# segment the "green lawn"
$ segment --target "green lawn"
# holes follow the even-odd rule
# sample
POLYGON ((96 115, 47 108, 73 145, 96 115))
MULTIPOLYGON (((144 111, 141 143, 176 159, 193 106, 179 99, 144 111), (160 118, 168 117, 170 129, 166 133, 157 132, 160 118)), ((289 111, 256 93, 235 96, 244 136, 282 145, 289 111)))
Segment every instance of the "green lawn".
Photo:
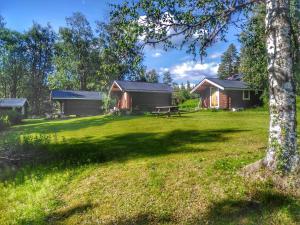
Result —
POLYGON ((29 120, 23 125, 14 127, 4 135, 12 140, 20 135, 41 134, 40 138, 51 136, 44 148, 35 149, 46 159, 32 162, 26 166, 26 162, 14 177, 0 183, 0 224, 145 224, 300 224, 300 200, 294 197, 284 195, 273 190, 271 182, 260 182, 252 183, 242 178, 238 173, 242 167, 261 158, 264 154, 267 142, 268 113, 262 110, 251 110, 242 112, 215 112, 205 111, 185 114, 181 117, 159 118, 148 116, 130 116, 116 117, 102 116, 56 121, 29 120))

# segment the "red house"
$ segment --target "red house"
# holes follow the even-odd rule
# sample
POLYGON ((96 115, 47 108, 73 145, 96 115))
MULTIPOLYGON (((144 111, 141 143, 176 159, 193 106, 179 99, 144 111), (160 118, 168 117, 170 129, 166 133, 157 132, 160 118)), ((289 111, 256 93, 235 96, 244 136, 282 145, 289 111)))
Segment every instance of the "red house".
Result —
POLYGON ((248 84, 238 79, 238 80, 231 78, 226 80, 222 80, 217 78, 206 78, 202 80, 199 84, 194 87, 191 93, 196 93, 200 95, 201 105, 204 108, 218 108, 222 109, 243 108, 249 108, 258 106, 262 105, 262 101, 260 97, 262 92, 256 91, 250 88, 248 84))
POLYGON ((154 108, 158 106, 168 106, 172 104, 172 93, 173 89, 169 85, 160 83, 137 82, 129 81, 114 81, 111 87, 109 94, 111 97, 116 99, 116 107, 121 110, 130 111, 142 111, 146 112, 149 111, 153 111, 154 108))

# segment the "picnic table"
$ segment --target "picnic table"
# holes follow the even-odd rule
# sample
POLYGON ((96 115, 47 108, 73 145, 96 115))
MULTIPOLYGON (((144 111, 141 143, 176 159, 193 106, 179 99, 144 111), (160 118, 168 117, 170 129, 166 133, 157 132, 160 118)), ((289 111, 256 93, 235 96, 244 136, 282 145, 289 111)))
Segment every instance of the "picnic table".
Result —
POLYGON ((171 115, 172 114, 179 114, 177 115, 181 116, 180 111, 178 106, 157 106, 159 107, 155 107, 155 111, 151 113, 156 115, 158 116, 161 115, 167 115, 169 118, 171 115))

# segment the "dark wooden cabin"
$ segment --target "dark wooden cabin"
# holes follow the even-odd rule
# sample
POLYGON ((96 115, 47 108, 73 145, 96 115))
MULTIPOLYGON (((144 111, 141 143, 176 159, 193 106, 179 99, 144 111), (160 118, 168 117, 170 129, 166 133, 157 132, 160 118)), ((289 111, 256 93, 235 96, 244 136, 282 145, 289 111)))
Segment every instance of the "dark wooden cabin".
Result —
POLYGON ((196 93, 200 95, 201 105, 204 108, 209 108, 232 109, 249 108, 263 105, 262 104, 262 100, 260 99, 261 93, 260 91, 256 91, 252 89, 244 82, 240 80, 231 79, 223 80, 216 78, 205 78, 197 85, 193 89, 190 93, 196 93))
POLYGON ((26 98, 0 98, 0 112, 4 112, 12 110, 14 110, 22 114, 23 117, 26 118, 28 113, 28 106, 29 106, 28 102, 26 98))
POLYGON ((50 97, 52 101, 55 101, 60 103, 60 113, 64 115, 75 115, 86 116, 97 115, 101 113, 102 111, 102 96, 100 92, 86 91, 82 91, 62 90, 53 90, 50 97))
POLYGON ((116 98, 117 102, 116 107, 121 110, 130 111, 145 111, 143 112, 151 111, 157 106, 168 106, 172 104, 172 87, 166 84, 158 83, 139 82, 127 81, 114 81, 110 90, 110 95, 112 98, 116 98))

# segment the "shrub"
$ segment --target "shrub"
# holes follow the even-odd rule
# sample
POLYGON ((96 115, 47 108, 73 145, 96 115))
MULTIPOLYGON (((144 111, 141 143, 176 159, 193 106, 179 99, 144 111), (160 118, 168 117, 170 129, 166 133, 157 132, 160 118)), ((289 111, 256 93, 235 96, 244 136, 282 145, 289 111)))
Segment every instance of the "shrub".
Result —
POLYGON ((196 109, 197 107, 198 109, 199 103, 200 100, 198 99, 190 99, 186 101, 179 105, 179 106, 181 110, 192 111, 196 109))
POLYGON ((10 110, 11 111, 2 112, 0 115, 0 131, 1 131, 7 128, 12 125, 20 124, 22 120, 22 114, 16 111, 10 110))
POLYGON ((13 125, 20 124, 22 121, 22 114, 16 111, 12 110, 7 112, 6 113, 6 114, 8 118, 8 120, 12 126, 13 125))
POLYGON ((10 125, 10 123, 7 115, 0 115, 0 131, 1 131, 9 127, 10 125))

